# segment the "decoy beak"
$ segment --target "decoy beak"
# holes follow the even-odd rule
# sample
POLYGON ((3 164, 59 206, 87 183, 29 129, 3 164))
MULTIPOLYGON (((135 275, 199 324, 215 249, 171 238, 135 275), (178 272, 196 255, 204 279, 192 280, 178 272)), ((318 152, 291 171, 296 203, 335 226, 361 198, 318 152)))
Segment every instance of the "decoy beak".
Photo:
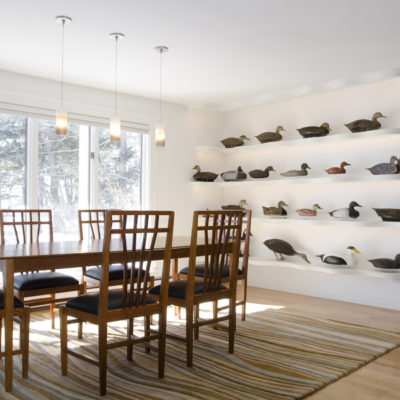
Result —
POLYGON ((360 251, 359 251, 355 248, 352 249, 358 254, 361 254, 360 251))

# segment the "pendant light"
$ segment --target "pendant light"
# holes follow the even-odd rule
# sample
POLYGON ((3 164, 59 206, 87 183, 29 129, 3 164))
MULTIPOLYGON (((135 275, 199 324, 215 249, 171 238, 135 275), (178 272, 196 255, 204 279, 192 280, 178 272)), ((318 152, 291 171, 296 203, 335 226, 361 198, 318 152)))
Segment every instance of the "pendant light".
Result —
POLYGON ((168 47, 164 46, 157 46, 153 49, 160 53, 160 85, 159 108, 159 122, 155 127, 155 140, 156 146, 163 147, 165 146, 166 134, 164 125, 162 123, 162 54, 168 51, 168 47))
POLYGON ((67 16, 58 16, 55 18, 58 23, 62 24, 62 46, 61 69, 61 94, 60 109, 56 111, 56 135, 63 136, 67 135, 68 121, 67 113, 64 109, 63 101, 64 83, 64 31, 66 23, 72 22, 71 18, 67 16))
POLYGON ((114 117, 110 119, 110 141, 120 141, 120 136, 121 126, 120 121, 117 117, 117 78, 118 56, 118 40, 123 38, 126 36, 121 33, 110 33, 109 36, 115 39, 115 74, 114 97, 114 117))

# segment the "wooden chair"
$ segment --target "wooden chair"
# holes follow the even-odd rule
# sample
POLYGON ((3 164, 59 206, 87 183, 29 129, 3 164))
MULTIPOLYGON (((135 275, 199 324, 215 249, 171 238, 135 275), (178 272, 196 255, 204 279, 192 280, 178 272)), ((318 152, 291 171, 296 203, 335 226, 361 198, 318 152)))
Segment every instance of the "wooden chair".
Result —
MULTIPOLYGON (((103 209, 87 209, 78 211, 80 235, 80 240, 83 240, 89 236, 91 240, 102 239, 104 235, 105 216, 107 210, 103 209)), ((121 286, 123 283, 123 275, 124 269, 122 264, 112 264, 109 268, 109 286, 121 286)), ((83 266, 83 282, 86 293, 87 281, 94 282, 97 286, 101 279, 101 266, 96 266, 88 269, 83 266)), ((120 226, 122 222, 120 213, 113 216, 113 224, 116 226, 120 226)), ((150 287, 154 287, 154 276, 149 276, 148 278, 150 287)), ((136 267, 134 274, 134 278, 136 279, 138 274, 138 270, 136 267)), ((128 276, 131 272, 131 268, 128 269, 128 276)))
MULTIPOLYGON (((55 307, 56 303, 64 302, 68 298, 56 298, 56 294, 77 291, 78 294, 83 293, 83 287, 76 278, 69 275, 51 270, 52 271, 39 272, 16 275, 14 281, 14 293, 24 304, 33 305, 50 305, 50 309, 52 328, 55 329, 55 307)), ((21 243, 31 243, 38 242, 44 235, 47 229, 47 241, 53 242, 52 210, 0 210, 0 232, 2 245, 12 242, 21 243)))
MULTIPOLYGON (((229 324, 229 352, 234 353, 234 338, 236 319, 235 307, 236 301, 236 290, 241 230, 243 213, 239 211, 223 211, 194 211, 193 220, 188 274, 186 280, 176 280, 170 282, 168 294, 168 304, 186 308, 186 338, 171 336, 177 339, 186 341, 187 353, 187 365, 192 367, 193 349, 193 333, 197 340, 199 336, 199 327, 208 324, 214 324, 218 322, 228 320, 229 324), (223 299, 229 299, 229 311, 228 315, 200 321, 198 313, 199 305, 205 302, 212 302, 223 299), (198 263, 197 247, 198 243, 205 243, 204 268, 204 275, 196 279, 195 272, 198 263), (222 285, 224 267, 228 262, 230 267, 229 287, 222 285)), ((148 292, 157 298, 161 292, 162 287, 156 286, 148 292)))
POLYGON ((100 383, 100 394, 104 395, 106 391, 107 350, 127 346, 127 359, 132 360, 133 343, 145 343, 146 352, 150 352, 150 340, 158 340, 158 375, 161 379, 164 375, 166 330, 166 313, 173 228, 174 212, 170 211, 107 211, 106 215, 103 254, 103 260, 101 271, 100 289, 98 293, 82 295, 69 301, 65 305, 60 307, 61 323, 61 363, 62 375, 67 375, 67 356, 72 355, 99 367, 100 383), (67 325, 80 320, 86 321, 98 325, 98 360, 88 357, 68 348, 67 343, 68 338, 67 325), (113 238, 112 246, 122 250, 123 280, 122 289, 109 290, 110 243, 113 238), (163 265, 159 299, 155 300, 148 295, 150 270, 151 262, 162 248, 163 265), (118 342, 108 343, 107 338, 108 323, 126 319, 128 323, 126 339, 118 342), (138 338, 133 336, 133 320, 137 317, 145 317, 144 337, 138 338), (150 332, 150 315, 159 314, 158 331, 154 334, 150 332), (139 273, 135 280, 132 273, 128 279, 129 263, 138 266, 139 273), (113 220, 114 216, 121 216, 122 220, 121 226, 113 227, 113 220), (68 315, 76 319, 68 321, 68 315))

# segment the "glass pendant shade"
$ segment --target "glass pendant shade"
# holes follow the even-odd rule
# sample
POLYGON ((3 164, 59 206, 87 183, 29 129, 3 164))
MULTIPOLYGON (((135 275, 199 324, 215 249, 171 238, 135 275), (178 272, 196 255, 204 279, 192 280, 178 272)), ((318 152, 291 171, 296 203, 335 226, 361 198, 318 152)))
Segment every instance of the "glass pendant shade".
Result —
POLYGON ((165 128, 163 125, 159 124, 157 124, 155 128, 155 140, 156 146, 160 147, 164 147, 165 146, 166 136, 165 128))
POLYGON ((120 135, 121 127, 120 120, 117 118, 111 118, 110 121, 110 140, 113 141, 120 141, 120 135))
POLYGON ((56 134, 60 136, 65 136, 67 135, 68 121, 67 112, 63 111, 56 111, 56 134))

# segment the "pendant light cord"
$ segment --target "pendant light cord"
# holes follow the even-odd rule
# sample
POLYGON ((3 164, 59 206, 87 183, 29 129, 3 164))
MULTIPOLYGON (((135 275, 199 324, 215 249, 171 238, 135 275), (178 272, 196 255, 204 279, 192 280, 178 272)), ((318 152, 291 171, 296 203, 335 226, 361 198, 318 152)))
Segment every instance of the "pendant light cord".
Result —
POLYGON ((115 49, 115 74, 114 101, 114 106, 115 104, 114 111, 114 115, 116 118, 117 112, 117 76, 118 58, 118 35, 116 35, 115 38, 116 42, 115 49))
POLYGON ((62 19, 62 48, 61 67, 61 110, 63 110, 63 102, 64 84, 64 39, 65 21, 66 23, 65 19, 62 19))
POLYGON ((160 97, 159 110, 159 114, 160 124, 162 124, 162 57, 163 51, 164 50, 160 49, 160 97))

